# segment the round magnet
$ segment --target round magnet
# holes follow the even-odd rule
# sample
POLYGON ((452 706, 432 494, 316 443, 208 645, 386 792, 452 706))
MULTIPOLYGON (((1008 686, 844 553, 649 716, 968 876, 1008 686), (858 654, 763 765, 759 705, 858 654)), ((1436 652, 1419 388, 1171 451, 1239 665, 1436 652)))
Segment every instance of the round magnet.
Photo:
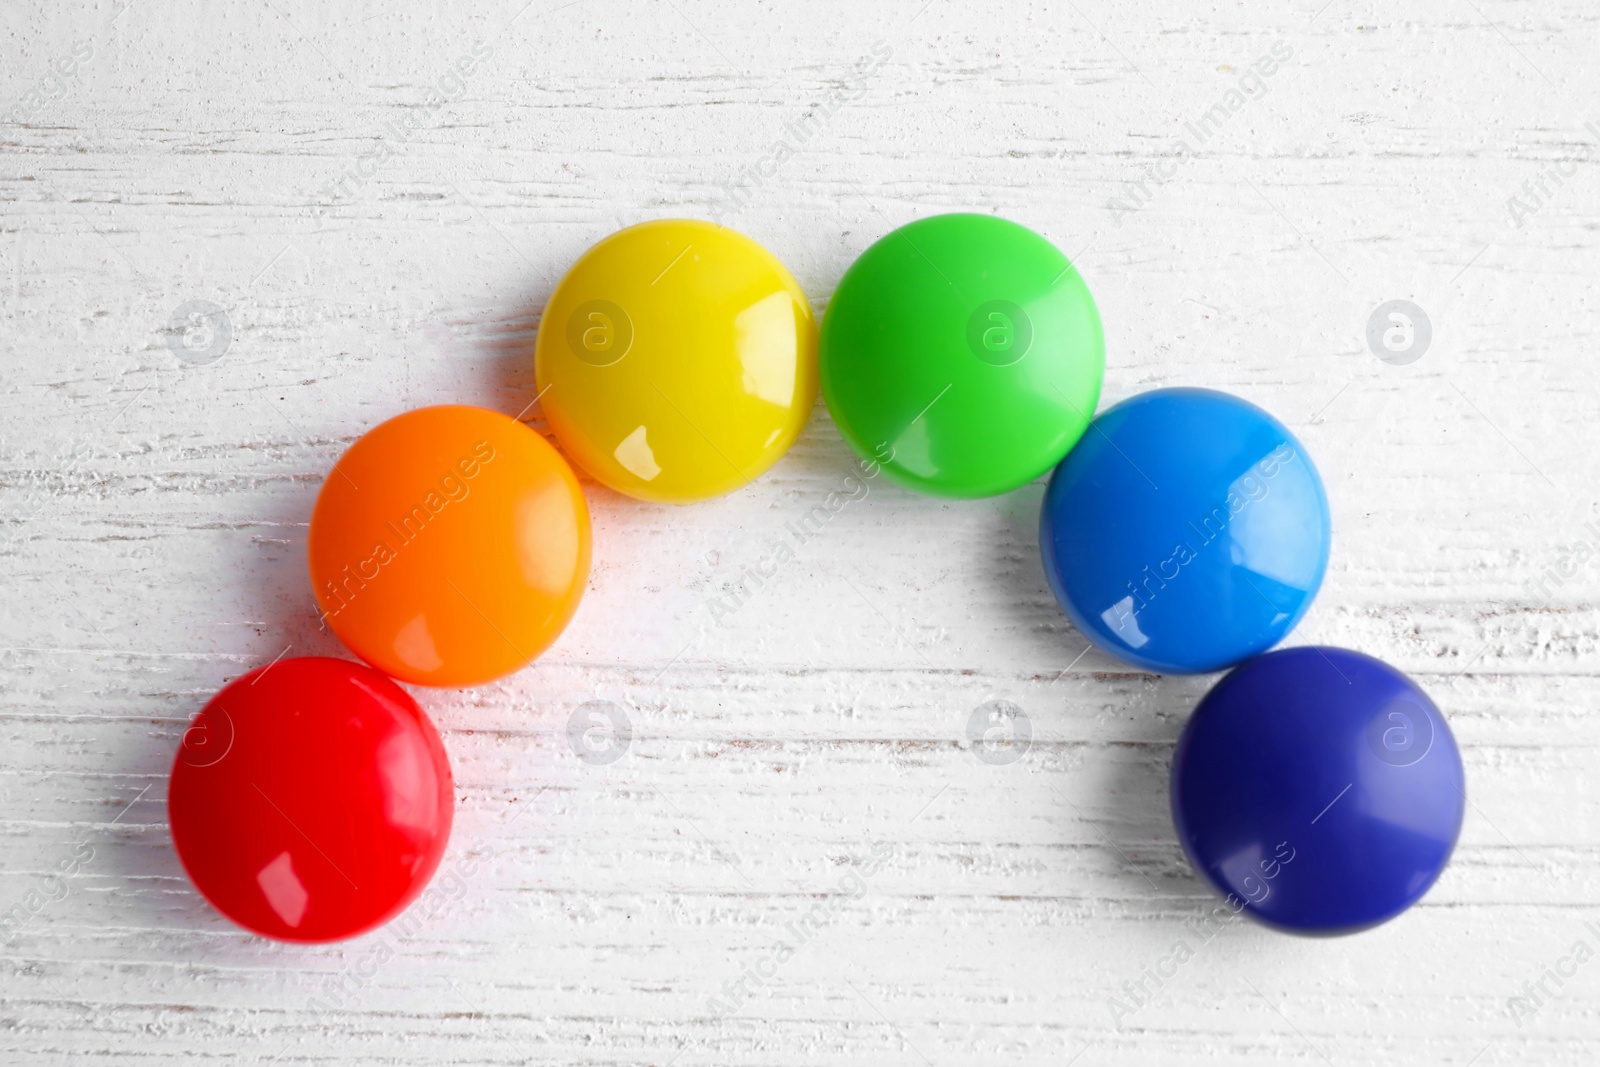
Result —
POLYGON ((360 658, 403 682, 436 686, 473 686, 506 675, 533 660, 554 641, 574 614, 586 583, 591 556, 589 515, 576 477, 558 452, 537 433, 502 413, 454 404, 411 411, 379 425, 354 443, 328 474, 312 514, 308 551, 313 589, 330 627, 360 658))
POLYGON ((1322 482, 1303 445, 1274 417, 1242 399, 1212 390, 1173 387, 1137 395, 1105 411, 1051 478, 1042 510, 1041 547, 1045 572, 1061 606, 1080 632, 1103 651, 1138 667, 1162 673, 1201 673, 1223 669, 1275 645, 1301 620, 1320 585, 1329 559, 1330 519, 1322 482))
POLYGON ((848 443, 897 482, 920 491, 947 497, 984 497, 1012 490, 1050 471, 1084 433, 1098 401, 1105 361, 1101 323, 1087 286, 1066 256, 1044 237, 1016 223, 986 215, 954 214, 926 218, 897 229, 870 246, 846 272, 824 315, 819 344, 820 381, 830 413, 848 443))
POLYGON ((325 942, 356 936, 394 917, 424 889, 439 863, 449 838, 454 802, 451 770, 437 732, 413 699, 388 678, 367 666, 328 658, 288 658, 253 671, 228 684, 207 703, 184 734, 171 774, 168 805, 172 836, 181 862, 200 894, 230 920, 262 936, 291 942, 325 942))
POLYGON ((816 395, 814 316, 802 290, 780 262, 751 239, 714 223, 667 219, 635 225, 607 237, 586 252, 559 283, 544 311, 536 344, 536 375, 543 412, 566 454, 598 481, 626 495, 653 502, 686 503, 727 494, 761 475, 788 450, 809 417, 816 395))
POLYGON ((1221 680, 1198 704, 1175 749, 1172 776, 1172 809, 1178 837, 1195 869, 1226 899, 1226 907, 1281 930, 1327 936, 1355 932, 1392 919, 1421 898, 1442 873, 1458 837, 1465 809, 1464 772, 1456 741, 1437 707, 1414 681, 1378 659, 1345 649, 1309 646, 1276 651, 1246 662, 1221 680))

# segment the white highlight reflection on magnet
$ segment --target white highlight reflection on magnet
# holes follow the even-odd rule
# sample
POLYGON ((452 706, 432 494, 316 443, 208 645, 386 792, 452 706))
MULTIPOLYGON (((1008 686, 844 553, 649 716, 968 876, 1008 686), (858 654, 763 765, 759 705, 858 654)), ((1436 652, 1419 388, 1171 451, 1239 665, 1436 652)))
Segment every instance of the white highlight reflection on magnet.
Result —
POLYGON ((796 347, 796 315, 793 298, 785 289, 772 293, 736 314, 734 325, 737 347, 743 370, 742 386, 749 395, 786 409, 793 404, 798 366, 796 347))
POLYGON ((1148 643, 1149 638, 1143 634, 1138 625, 1136 615, 1133 610, 1133 596, 1128 596, 1102 611, 1101 617, 1109 629, 1124 641, 1129 648, 1138 649, 1148 643))
POLYGON ((619 444, 613 453, 616 460, 631 473, 645 481, 652 481, 660 474, 662 469, 656 462, 646 436, 647 432, 645 425, 640 425, 619 444))
POLYGON ((309 901, 309 893, 294 870, 292 856, 288 851, 284 851, 259 871, 256 879, 270 907, 288 926, 295 928, 299 926, 305 915, 309 901))
POLYGON ((397 633, 393 645, 396 655, 410 667, 423 672, 433 672, 443 666, 443 660, 439 655, 434 641, 428 629, 426 614, 418 614, 397 633))

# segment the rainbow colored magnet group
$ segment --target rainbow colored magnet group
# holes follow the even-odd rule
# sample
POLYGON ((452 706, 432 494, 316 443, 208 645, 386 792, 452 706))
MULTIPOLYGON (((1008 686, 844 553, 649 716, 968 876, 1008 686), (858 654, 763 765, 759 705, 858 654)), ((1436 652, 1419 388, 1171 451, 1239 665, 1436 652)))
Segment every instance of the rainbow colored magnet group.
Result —
POLYGON ((1323 484, 1304 446, 1274 417, 1237 397, 1207 389, 1165 388, 1130 397, 1095 417, 1106 357, 1096 304, 1072 263, 1042 235, 992 216, 955 213, 914 222, 877 240, 842 277, 819 329, 804 293, 778 259, 744 236, 705 221, 648 221, 603 239, 574 264, 545 307, 534 356, 539 400, 561 450, 507 415, 459 404, 409 411, 371 429, 344 454, 326 478, 312 513, 308 555, 313 590, 329 627, 367 666, 325 658, 284 659, 231 682, 205 706, 184 736, 171 777, 170 818, 176 849, 199 892, 228 918, 262 936, 305 943, 351 938, 392 918, 421 894, 445 850, 454 810, 450 765, 433 724, 395 680, 423 686, 475 686, 517 671, 550 647, 577 611, 592 561, 588 507, 569 460, 601 484, 646 502, 683 504, 728 494, 764 474, 799 437, 820 389, 845 441, 903 487, 940 496, 971 499, 1012 491, 1053 470, 1043 501, 1039 541, 1048 582, 1073 626, 1104 653, 1148 672, 1228 672, 1196 707, 1174 754, 1171 801, 1177 834, 1193 865, 1235 911, 1292 933, 1344 934, 1386 921, 1419 899, 1443 871, 1460 829, 1465 801, 1462 760, 1440 711, 1404 674, 1359 652, 1310 646, 1272 652, 1307 612, 1329 566, 1330 514, 1323 484))

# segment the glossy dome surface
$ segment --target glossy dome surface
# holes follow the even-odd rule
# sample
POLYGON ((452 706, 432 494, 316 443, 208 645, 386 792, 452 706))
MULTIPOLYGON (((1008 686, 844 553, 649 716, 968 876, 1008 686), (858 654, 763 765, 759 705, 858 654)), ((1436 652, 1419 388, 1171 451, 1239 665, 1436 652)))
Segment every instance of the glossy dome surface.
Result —
POLYGON ((451 769, 435 728, 408 694, 375 670, 352 662, 325 658, 292 658, 252 671, 223 688, 204 707, 185 734, 172 770, 168 803, 172 836, 183 866, 202 895, 229 919, 262 936, 295 942, 323 942, 355 936, 392 918, 421 892, 436 869, 448 841, 454 803, 451 769))
POLYGON ((536 346, 536 374, 543 412, 566 454, 595 479, 618 491, 647 501, 685 503, 727 494, 761 475, 787 451, 809 418, 816 397, 816 328, 810 304, 794 279, 778 260, 748 237, 710 222, 674 220, 642 223, 609 236, 585 253, 559 283, 544 311, 536 346))
POLYGON ((589 515, 571 467, 542 436, 504 414, 470 406, 441 406, 410 411, 383 423, 356 441, 329 473, 313 510, 309 542, 311 584, 332 630, 362 659, 403 682, 437 686, 475 685, 508 674, 534 659, 556 639, 576 610, 586 584, 591 554, 589 515))
POLYGON ((1209 389, 1173 388, 1139 394, 1105 411, 1053 475, 1045 497, 1041 523, 1041 548, 1045 570, 1059 603, 1077 628, 1099 648, 1128 663, 1162 673, 1203 673, 1227 668, 1278 643, 1301 620, 1325 576, 1331 540, 1329 509, 1322 482, 1302 444, 1274 417, 1242 399, 1209 389))
POLYGON ((1197 872, 1229 899, 1229 906, 1269 925, 1304 934, 1347 934, 1386 921, 1416 902, 1437 879, 1449 859, 1461 827, 1465 803, 1463 767, 1453 735, 1431 699, 1405 675, 1372 657, 1338 648, 1296 647, 1254 658, 1227 675, 1201 700, 1179 741, 1173 761, 1172 804, 1177 834, 1197 872))
POLYGON ((1044 237, 1016 223, 986 215, 950 214, 920 220, 895 230, 869 247, 845 273, 824 317, 819 348, 820 382, 832 417, 851 446, 897 482, 915 490, 947 497, 984 497, 1010 491, 1050 471, 1082 435, 1097 404, 1106 359, 1100 321, 1090 291, 1065 255, 1044 237))

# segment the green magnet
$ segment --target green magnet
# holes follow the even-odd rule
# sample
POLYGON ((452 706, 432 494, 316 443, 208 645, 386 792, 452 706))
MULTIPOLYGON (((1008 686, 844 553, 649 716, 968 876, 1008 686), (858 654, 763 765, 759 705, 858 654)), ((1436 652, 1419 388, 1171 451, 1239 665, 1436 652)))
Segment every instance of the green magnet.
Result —
POLYGON ((1046 238, 1019 224, 984 214, 948 214, 916 221, 891 232, 867 249, 844 275, 826 311, 819 339, 820 382, 832 418, 849 444, 899 484, 934 495, 959 498, 987 497, 1016 489, 1050 471, 1083 435, 1094 413, 1104 374, 1104 337, 1094 300, 1071 261, 1046 238))

